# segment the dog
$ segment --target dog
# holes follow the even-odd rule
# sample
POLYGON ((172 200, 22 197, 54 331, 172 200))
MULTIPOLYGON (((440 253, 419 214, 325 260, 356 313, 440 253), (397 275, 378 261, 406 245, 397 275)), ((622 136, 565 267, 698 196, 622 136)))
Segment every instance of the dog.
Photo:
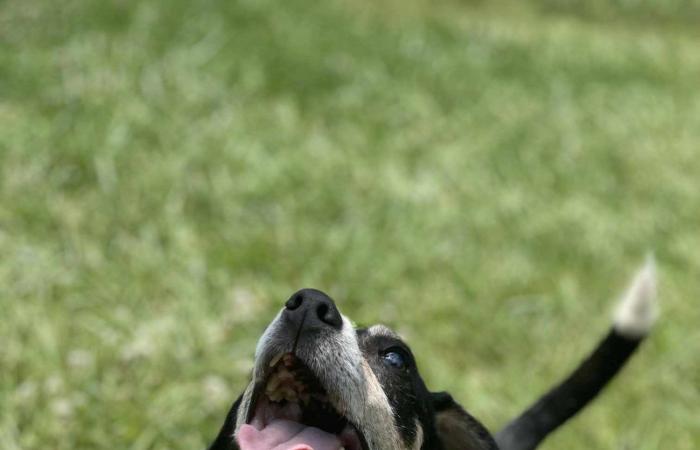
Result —
POLYGON ((446 392, 430 392, 420 375, 410 348, 395 332, 383 325, 355 328, 350 320, 341 314, 335 303, 327 294, 315 289, 303 289, 293 294, 265 331, 257 344, 252 379, 230 410, 210 450, 497 450, 528 450, 536 448, 545 437, 588 404, 618 372, 648 334, 657 316, 655 271, 653 261, 649 261, 636 275, 619 303, 611 329, 587 358, 565 379, 494 435, 446 392))

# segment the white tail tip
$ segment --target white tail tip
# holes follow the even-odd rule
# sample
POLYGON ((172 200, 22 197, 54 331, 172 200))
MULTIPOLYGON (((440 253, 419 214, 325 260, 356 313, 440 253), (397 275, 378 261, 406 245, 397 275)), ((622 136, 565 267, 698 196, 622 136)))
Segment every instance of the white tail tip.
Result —
POLYGON ((642 338, 650 331, 658 315, 656 267, 654 257, 649 255, 643 267, 637 273, 618 304, 614 319, 614 327, 616 331, 624 336, 632 338, 642 338))

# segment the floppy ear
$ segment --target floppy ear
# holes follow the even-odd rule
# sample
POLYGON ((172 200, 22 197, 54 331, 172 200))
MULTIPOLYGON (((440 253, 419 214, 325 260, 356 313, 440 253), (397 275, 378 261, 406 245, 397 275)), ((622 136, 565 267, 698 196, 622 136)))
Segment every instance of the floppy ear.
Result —
POLYGON ((244 395, 241 395, 233 404, 227 415, 225 420, 216 439, 207 450, 237 450, 240 448, 233 437, 236 425, 237 415, 238 409, 244 395))
POLYGON ((498 448, 492 436, 484 426, 468 413, 446 392, 431 393, 435 415, 435 426, 438 437, 442 444, 444 450, 497 450, 498 448))

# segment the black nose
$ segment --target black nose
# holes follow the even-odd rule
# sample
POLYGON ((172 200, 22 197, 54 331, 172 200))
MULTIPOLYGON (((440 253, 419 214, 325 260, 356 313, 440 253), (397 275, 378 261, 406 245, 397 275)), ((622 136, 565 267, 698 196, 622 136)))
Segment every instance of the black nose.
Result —
POLYGON ((342 317, 333 300, 327 294, 315 289, 301 289, 290 297, 285 304, 285 314, 291 321, 299 326, 303 324, 304 328, 322 328, 331 327, 337 330, 342 329, 342 317))

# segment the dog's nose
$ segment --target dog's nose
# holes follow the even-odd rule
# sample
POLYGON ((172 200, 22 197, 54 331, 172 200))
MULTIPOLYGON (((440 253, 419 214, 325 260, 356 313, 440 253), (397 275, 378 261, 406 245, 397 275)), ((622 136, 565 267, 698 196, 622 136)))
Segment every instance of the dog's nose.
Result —
POLYGON ((299 322, 299 326, 303 325, 306 328, 318 328, 331 327, 339 331, 342 327, 342 317, 333 300, 327 294, 315 289, 301 289, 290 297, 285 304, 285 314, 294 322, 299 322))

